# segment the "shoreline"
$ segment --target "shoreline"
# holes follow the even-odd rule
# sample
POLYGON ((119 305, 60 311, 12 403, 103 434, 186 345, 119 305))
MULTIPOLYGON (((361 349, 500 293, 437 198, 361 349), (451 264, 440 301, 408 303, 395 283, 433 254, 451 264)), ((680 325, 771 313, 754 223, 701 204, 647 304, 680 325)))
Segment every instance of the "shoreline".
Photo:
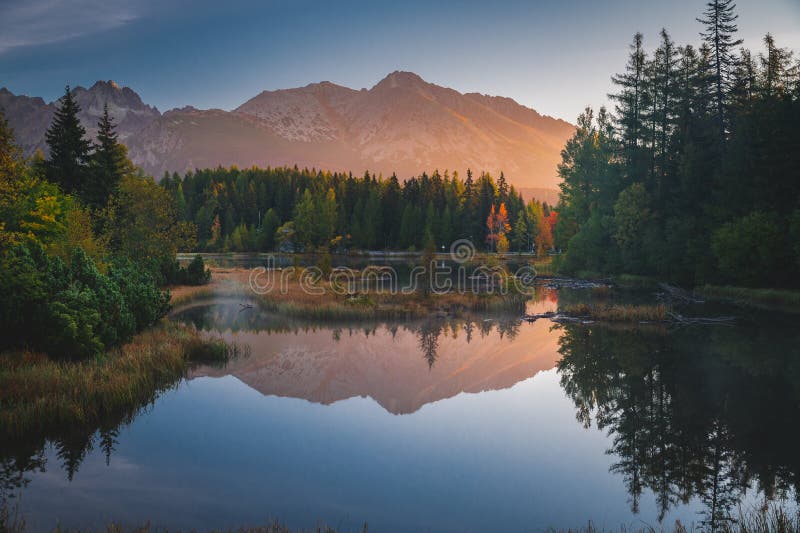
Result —
POLYGON ((92 430, 109 418, 123 419, 149 403, 161 392, 168 389, 183 377, 193 363, 220 364, 237 355, 239 350, 218 338, 204 334, 195 329, 163 318, 159 323, 137 335, 129 342, 111 350, 104 357, 95 360, 75 361, 53 359, 41 354, 26 351, 5 353, 0 358, 0 440, 4 441, 23 434, 48 438, 60 428, 82 428, 92 430))
POLYGON ((491 293, 487 294, 467 293, 423 294, 419 292, 408 293, 381 291, 355 292, 351 294, 343 294, 322 283, 314 287, 321 293, 314 294, 304 291, 295 277, 289 280, 283 289, 260 294, 249 288, 249 279, 252 269, 240 267, 210 267, 212 274, 211 283, 199 286, 170 286, 171 306, 176 307, 198 299, 219 296, 239 296, 256 302, 265 309, 294 317, 322 320, 340 320, 374 318, 385 319, 410 319, 434 316, 463 316, 470 313, 507 310, 521 313, 530 295, 509 290, 507 294, 491 293))

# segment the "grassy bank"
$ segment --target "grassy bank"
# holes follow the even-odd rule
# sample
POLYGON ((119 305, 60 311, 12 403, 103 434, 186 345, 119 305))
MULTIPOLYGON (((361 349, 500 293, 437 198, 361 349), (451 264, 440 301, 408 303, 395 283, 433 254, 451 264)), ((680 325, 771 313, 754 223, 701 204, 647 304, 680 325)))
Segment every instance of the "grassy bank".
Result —
POLYGON ((704 297, 710 299, 731 300, 738 304, 770 309, 775 309, 797 313, 800 313, 800 291, 785 289, 763 289, 726 286, 718 286, 706 285, 695 291, 704 297))
POLYGON ((148 403, 160 392, 172 386, 185 372, 191 362, 221 362, 227 360, 236 350, 218 339, 211 339, 186 326, 163 321, 157 326, 138 335, 129 343, 114 350, 101 359, 82 362, 60 362, 40 354, 25 352, 0 355, 0 438, 26 433, 46 433, 52 427, 92 426, 112 413, 121 412, 148 403))
POLYGON ((404 293, 400 291, 372 290, 350 294, 342 294, 343 290, 335 290, 328 282, 315 284, 313 293, 303 289, 297 278, 287 279, 284 285, 261 295, 249 288, 250 269, 238 268, 213 268, 211 284, 194 287, 183 286, 171 288, 172 306, 176 307, 197 300, 214 296, 230 296, 257 301, 263 308, 286 316, 319 320, 398 319, 414 319, 439 314, 451 316, 462 316, 473 312, 494 311, 522 311, 529 296, 509 289, 508 294, 479 294, 468 291, 426 295, 420 292, 404 293))
POLYGON ((559 313, 570 317, 607 322, 663 322, 670 319, 670 307, 659 304, 654 305, 604 304, 594 304, 578 303, 559 307, 559 313))

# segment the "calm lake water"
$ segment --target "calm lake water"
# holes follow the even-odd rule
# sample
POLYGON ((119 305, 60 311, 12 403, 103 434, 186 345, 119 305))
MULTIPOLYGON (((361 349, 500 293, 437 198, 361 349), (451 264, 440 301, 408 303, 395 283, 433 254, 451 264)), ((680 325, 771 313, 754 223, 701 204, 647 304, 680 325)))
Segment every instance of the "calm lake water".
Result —
MULTIPOLYGON (((443 318, 416 322, 323 325, 276 316, 257 308, 241 310, 238 299, 213 299, 186 305, 172 317, 250 347, 250 353, 221 368, 200 367, 145 409, 106 424, 93 434, 65 432, 62 438, 43 442, 32 438, 4 444, 0 475, 6 494, 16 494, 32 532, 55 527, 100 527, 112 520, 132 526, 147 521, 160 528, 206 529, 261 524, 276 518, 297 529, 324 524, 352 531, 368 523, 370 531, 528 531, 585 526, 590 520, 599 528, 648 525, 670 527, 676 520, 707 529, 730 514, 772 500, 793 507, 800 474, 798 446, 800 411, 800 333, 796 316, 732 308, 724 311, 738 315, 734 326, 616 328, 591 324, 526 323, 514 316, 488 315, 470 321, 443 318)), ((582 291, 542 290, 529 307, 536 311, 555 309, 559 302, 587 299, 582 291)), ((694 306, 696 314, 720 314, 718 309, 694 306)))

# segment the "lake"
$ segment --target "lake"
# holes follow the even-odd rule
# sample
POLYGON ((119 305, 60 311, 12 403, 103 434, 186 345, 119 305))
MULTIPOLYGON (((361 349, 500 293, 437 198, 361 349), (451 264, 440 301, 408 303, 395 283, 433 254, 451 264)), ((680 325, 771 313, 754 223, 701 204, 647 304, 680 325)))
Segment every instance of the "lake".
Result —
MULTIPOLYGON (((712 529, 729 517, 771 501, 793 509, 800 477, 800 454, 797 447, 800 415, 800 333, 795 316, 723 305, 725 313, 737 315, 735 325, 623 326, 521 321, 518 316, 488 313, 468 320, 450 317, 400 322, 318 323, 277 316, 259 308, 241 309, 241 299, 213 298, 178 307, 171 317, 247 347, 250 352, 220 367, 199 367, 147 407, 89 433, 65 430, 61 438, 43 441, 25 437, 2 444, 0 479, 4 494, 19 502, 32 532, 60 526, 100 528, 112 520, 129 526, 149 522, 158 528, 203 530, 263 524, 275 518, 293 528, 309 528, 323 523, 341 530, 400 531, 538 531, 585 526, 591 521, 597 528, 670 527, 678 520, 697 529, 712 529)), ((528 309, 538 311, 556 309, 560 302, 590 299, 586 291, 541 287, 528 309)), ((719 306, 692 306, 695 314, 720 314, 719 306)))

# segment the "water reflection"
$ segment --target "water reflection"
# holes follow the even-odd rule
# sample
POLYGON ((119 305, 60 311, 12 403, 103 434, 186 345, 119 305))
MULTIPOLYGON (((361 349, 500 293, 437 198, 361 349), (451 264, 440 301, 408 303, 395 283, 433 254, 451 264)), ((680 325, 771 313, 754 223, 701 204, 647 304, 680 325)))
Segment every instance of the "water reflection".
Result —
POLYGON ((215 300, 181 309, 174 317, 202 328, 214 329, 233 341, 250 346, 250 356, 230 363, 225 369, 201 368, 194 370, 193 376, 234 376, 262 394, 300 398, 319 403, 327 404, 353 397, 370 397, 392 414, 412 414, 426 404, 464 393, 505 389, 544 370, 553 368, 557 357, 556 337, 551 332, 551 323, 523 324, 517 315, 497 315, 483 319, 444 317, 404 322, 374 322, 335 326, 294 320, 257 309, 240 312, 236 301, 215 300))
POLYGON ((643 491, 648 488, 656 495, 660 518, 675 506, 699 497, 704 505, 702 524, 712 531, 737 514, 737 504, 753 489, 765 500, 796 498, 800 474, 800 456, 797 452, 800 412, 800 336, 785 319, 745 323, 737 327, 692 328, 678 331, 638 328, 633 329, 564 325, 559 342, 561 385, 577 406, 577 420, 588 428, 593 423, 612 437, 609 452, 617 459, 611 471, 621 476, 628 492, 632 512, 636 514, 643 491))
POLYGON ((117 445, 120 431, 133 423, 137 416, 147 411, 159 395, 168 389, 157 390, 149 400, 122 408, 105 410, 100 422, 96 424, 51 427, 43 432, 22 431, 15 433, 4 429, 0 434, 0 509, 8 504, 8 500, 16 497, 30 482, 30 474, 37 472, 44 473, 48 466, 46 450, 51 446, 67 481, 72 481, 86 457, 95 450, 104 455, 106 466, 110 465, 111 459, 117 445))
MULTIPOLYGON (((122 439, 121 460, 147 466, 159 452, 164 429, 176 428, 177 450, 224 449, 231 443, 223 437, 205 444, 224 422, 218 417, 203 421, 206 433, 191 434, 196 396, 205 387, 208 402, 220 402, 227 391, 225 418, 236 421, 224 435, 253 435, 252 451, 240 440, 234 454, 210 454, 205 469, 225 471, 216 481, 235 485, 238 477, 244 482, 238 501, 260 482, 257 477, 286 463, 295 491, 272 504, 308 509, 307 489, 325 469, 331 488, 351 487, 331 506, 363 501, 362 480, 375 475, 375 505, 369 510, 377 515, 391 514, 393 507, 378 498, 408 503, 411 498, 441 497, 437 506, 473 501, 478 492, 495 510, 506 504, 504 529, 518 529, 553 507, 519 495, 551 491, 571 508, 543 526, 571 527, 593 518, 588 501, 620 506, 626 517, 642 514, 665 520, 702 506, 702 528, 712 531, 736 514, 739 502, 797 498, 800 473, 797 421, 800 417, 800 334, 791 318, 780 315, 742 316, 734 327, 618 328, 573 324, 521 323, 516 315, 469 318, 439 317, 421 321, 324 324, 287 318, 256 308, 242 311, 238 300, 217 299, 185 306, 174 317, 250 346, 250 357, 234 360, 225 368, 198 367, 188 378, 225 377, 181 383, 167 417, 147 433, 140 420, 148 420, 150 401, 107 415, 101 424, 91 427, 52 428, 44 434, 22 435, 0 442, 0 500, 19 493, 41 472, 60 469, 70 482, 81 467, 92 471, 89 455, 111 464, 122 439), (546 371, 555 392, 543 402, 530 402, 535 386, 527 379, 546 371), (436 474, 426 483, 439 484, 429 493, 425 483, 407 487, 398 480, 407 478, 408 464, 436 474), (601 462, 603 446, 611 459, 610 472, 571 471, 568 463, 601 462), (263 436, 273 431, 289 433, 288 441, 305 443, 302 448, 263 436), (599 430, 609 435, 597 448, 581 447, 599 430), (570 496, 582 484, 593 487, 589 500, 570 496), (250 408, 262 399, 270 407, 267 417, 250 408), (317 455, 310 451, 316 442, 337 442, 330 450, 321 445, 317 455), (427 446, 430 456, 411 447, 415 441, 427 446), (370 448, 346 458, 348 451, 360 445, 370 448), (347 465, 340 473, 332 463, 340 460, 347 465), (371 398, 360 402, 342 402, 350 398, 371 398), (394 456, 401 456, 391 469, 387 465, 394 456), (346 483, 355 464, 352 487, 346 483), (550 411, 558 415, 529 417, 550 411), (125 430, 139 424, 139 433, 125 430), (547 458, 548 446, 558 451, 547 458), (450 439, 459 430, 464 438, 450 439), (502 394, 477 394, 503 390, 502 394)), ((165 464, 177 463, 173 477, 204 487, 202 474, 167 454, 145 487, 171 480, 158 477, 165 464)), ((130 512, 147 519, 151 508, 143 504, 130 512)), ((448 528, 475 524, 447 517, 448 528)), ((127 493, 107 494, 109 500, 128 502, 127 493)), ((438 520, 441 507, 424 516, 426 520, 438 520)), ((556 305, 553 298, 544 298, 534 305, 556 305)))

